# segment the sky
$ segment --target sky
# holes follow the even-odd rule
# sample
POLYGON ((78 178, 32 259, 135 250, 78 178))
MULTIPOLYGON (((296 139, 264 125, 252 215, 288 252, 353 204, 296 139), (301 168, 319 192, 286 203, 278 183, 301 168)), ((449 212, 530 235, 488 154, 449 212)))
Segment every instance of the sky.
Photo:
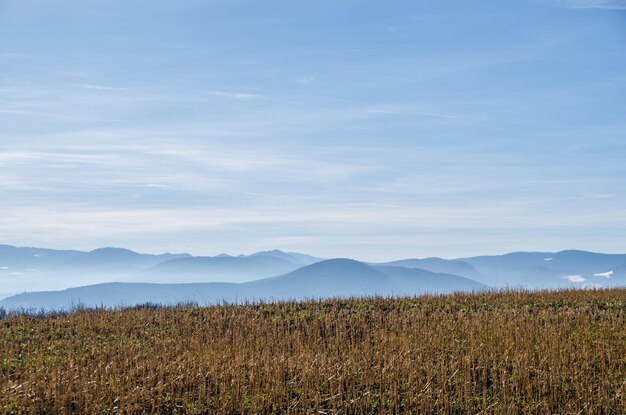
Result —
POLYGON ((626 0, 445 1, 300 0, 280 1, 208 0, 168 1, 0 0, 0 243, 22 246, 82 249, 115 246, 146 252, 188 252, 195 255, 240 254, 275 248, 322 256, 377 260, 437 256, 450 258, 524 250, 551 251, 574 248, 603 252, 626 253, 626 0))

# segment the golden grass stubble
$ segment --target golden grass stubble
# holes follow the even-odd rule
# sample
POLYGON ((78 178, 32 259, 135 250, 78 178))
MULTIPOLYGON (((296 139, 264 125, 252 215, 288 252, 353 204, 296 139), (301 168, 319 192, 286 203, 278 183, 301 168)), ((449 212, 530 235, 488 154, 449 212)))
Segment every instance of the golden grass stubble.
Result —
POLYGON ((42 318, 17 316, 0 321, 0 413, 184 413, 188 414, 281 413, 382 413, 626 413, 626 351, 626 290, 602 290, 598 291, 511 292, 391 299, 378 298, 209 307, 139 308, 116 311, 85 311, 42 318))

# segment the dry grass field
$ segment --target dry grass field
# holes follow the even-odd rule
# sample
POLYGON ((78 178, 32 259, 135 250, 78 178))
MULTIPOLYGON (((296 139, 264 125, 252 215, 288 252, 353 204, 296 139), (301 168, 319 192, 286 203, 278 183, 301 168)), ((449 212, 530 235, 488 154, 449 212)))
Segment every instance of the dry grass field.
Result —
POLYGON ((382 298, 296 302, 234 306, 156 308, 147 306, 115 311, 89 310, 46 316, 6 316, 0 322, 0 413, 5 414, 378 414, 626 414, 626 290, 539 292, 509 292, 394 299, 382 298))

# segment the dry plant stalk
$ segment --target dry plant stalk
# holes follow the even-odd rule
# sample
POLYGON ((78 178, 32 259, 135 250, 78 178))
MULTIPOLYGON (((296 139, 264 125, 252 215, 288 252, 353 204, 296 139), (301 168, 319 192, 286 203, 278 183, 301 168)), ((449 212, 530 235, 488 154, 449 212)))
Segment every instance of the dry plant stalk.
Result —
POLYGON ((138 307, 122 310, 79 310, 71 313, 41 316, 11 315, 0 321, 0 414, 69 414, 541 414, 626 414, 626 289, 603 290, 542 292, 516 291, 393 299, 375 298, 200 307, 138 307))

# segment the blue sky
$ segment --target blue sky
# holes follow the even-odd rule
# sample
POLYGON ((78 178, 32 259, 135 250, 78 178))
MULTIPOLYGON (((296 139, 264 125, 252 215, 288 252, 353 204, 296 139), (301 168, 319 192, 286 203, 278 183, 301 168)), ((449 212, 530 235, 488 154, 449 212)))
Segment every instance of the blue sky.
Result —
POLYGON ((88 249, 104 246, 121 246, 145 252, 186 251, 195 254, 242 253, 278 248, 329 257, 345 256, 373 260, 432 256, 455 257, 520 250, 584 249, 608 252, 626 251, 626 0, 530 1, 240 1, 136 1, 0 0, 0 244, 88 249))

